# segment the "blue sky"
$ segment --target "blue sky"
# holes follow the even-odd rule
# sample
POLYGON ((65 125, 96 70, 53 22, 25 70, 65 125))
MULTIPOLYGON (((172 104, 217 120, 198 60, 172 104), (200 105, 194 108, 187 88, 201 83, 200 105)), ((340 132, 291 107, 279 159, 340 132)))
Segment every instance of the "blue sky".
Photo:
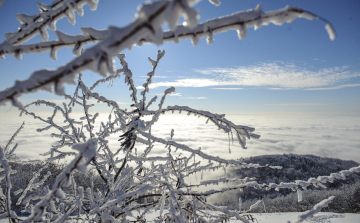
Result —
MULTIPOLYGON (((217 7, 204 0, 196 6, 201 15, 200 22, 239 11, 255 8, 257 4, 262 3, 264 12, 283 8, 288 4, 305 9, 327 19, 333 24, 338 36, 334 41, 330 40, 325 29, 325 23, 317 20, 298 19, 291 23, 280 26, 272 25, 262 27, 255 31, 250 27, 246 39, 239 40, 235 31, 231 31, 215 35, 214 44, 208 45, 205 39, 201 39, 197 47, 193 47, 190 40, 181 41, 178 45, 172 42, 158 46, 146 44, 141 47, 133 47, 131 51, 125 51, 127 61, 134 74, 135 86, 141 86, 151 68, 151 64, 147 60, 148 56, 155 58, 158 49, 166 49, 166 54, 159 64, 153 83, 155 88, 150 91, 151 95, 161 94, 168 86, 176 86, 175 95, 167 98, 166 105, 187 105, 196 109, 209 110, 217 113, 290 112, 346 113, 360 114, 360 1, 299 0, 283 1, 223 0, 221 5, 217 7)), ((121 27, 131 23, 137 7, 143 1, 108 1, 100 0, 97 11, 90 11, 86 5, 83 18, 76 14, 76 24, 71 26, 65 17, 57 23, 57 29, 72 35, 81 34, 80 27, 89 26, 99 29, 105 29, 111 25, 121 27)), ((33 71, 44 68, 55 69, 74 58, 70 48, 59 50, 57 62, 49 58, 49 53, 26 55, 20 61, 8 55, 5 60, 0 60, 1 78, 0 90, 13 85, 16 79, 26 79, 33 71)), ((4 40, 3 34, 15 31, 19 25, 15 17, 16 13, 37 14, 36 0, 6 0, 0 11, 0 42, 4 40)), ((122 77, 111 89, 103 85, 97 90, 111 99, 121 102, 126 107, 131 103, 128 90, 122 77)), ((63 98, 47 92, 39 92, 25 95, 20 98, 25 104, 37 99, 58 100, 63 98)), ((101 77, 97 73, 84 72, 85 80, 89 85, 101 77)), ((31 42, 41 42, 40 37, 35 37, 31 42)), ((74 86, 69 86, 66 92, 70 94, 74 86)), ((2 112, 9 110, 10 106, 0 108, 2 112)), ((56 39, 55 35, 50 31, 50 39, 56 39)), ((53 1, 41 1, 45 4, 49 4, 53 1)), ((117 69, 121 66, 117 59, 117 69)))

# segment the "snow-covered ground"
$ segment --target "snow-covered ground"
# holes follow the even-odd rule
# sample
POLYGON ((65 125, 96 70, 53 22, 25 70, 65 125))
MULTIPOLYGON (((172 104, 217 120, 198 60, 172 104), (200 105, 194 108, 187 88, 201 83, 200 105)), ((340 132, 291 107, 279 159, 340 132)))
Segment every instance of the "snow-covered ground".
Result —
MULTIPOLYGON (((351 214, 349 213, 343 214, 327 212, 321 212, 308 219, 302 222, 315 223, 359 223, 360 221, 360 214, 351 214)), ((291 212, 287 213, 260 213, 252 214, 252 215, 256 220, 253 222, 264 223, 286 223, 287 221, 296 222, 298 218, 298 216, 302 213, 298 212, 291 212)), ((239 222, 234 220, 229 222, 239 222)))
MULTIPOLYGON (((360 223, 360 214, 344 213, 345 214, 326 212, 319 212, 312 217, 302 222, 307 223, 360 223)), ((286 223, 289 221, 293 223, 297 221, 300 214, 303 214, 300 212, 289 212, 285 213, 250 213, 248 218, 250 222, 261 223, 286 223), (253 221, 250 220, 252 217, 253 221)), ((152 220, 158 216, 159 212, 151 212, 146 215, 147 222, 153 222, 152 220)), ((0 223, 9 223, 8 219, 0 219, 0 223)), ((229 223, 242 222, 237 220, 233 219, 229 223)))
MULTIPOLYGON (((312 217, 302 222, 307 223, 360 223, 360 214, 355 214, 347 213, 343 214, 327 212, 319 212, 312 217)), ((286 223, 289 221, 293 223, 297 221, 299 216, 303 212, 289 212, 285 213, 253 213, 249 214, 254 220, 253 222, 264 223, 286 223)), ((148 214, 146 218, 147 221, 151 221, 156 217, 158 213, 154 212, 148 214)), ((234 219, 229 221, 231 222, 229 223, 242 222, 234 219)), ((250 222, 252 222, 250 219, 249 218, 250 222)))

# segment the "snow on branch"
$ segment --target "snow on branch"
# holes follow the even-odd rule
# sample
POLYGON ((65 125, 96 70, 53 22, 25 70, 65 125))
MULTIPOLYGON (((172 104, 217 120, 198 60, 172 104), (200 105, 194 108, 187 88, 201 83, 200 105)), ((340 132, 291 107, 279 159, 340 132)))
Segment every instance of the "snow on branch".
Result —
MULTIPOLYGON (((22 123, 22 124, 17 131, 16 131, 8 142, 4 149, 4 153, 7 154, 12 154, 12 152, 7 150, 9 150, 9 147, 13 141, 20 131, 24 128, 25 122, 22 123)), ((13 148, 12 151, 14 150, 13 148)))
POLYGON ((89 162, 96 156, 97 146, 97 139, 90 139, 85 143, 79 144, 75 144, 72 148, 79 151, 78 156, 72 161, 69 164, 63 171, 60 175, 58 175, 53 186, 51 191, 47 193, 45 197, 41 201, 36 204, 32 210, 31 215, 26 219, 22 222, 31 222, 37 219, 41 219, 45 208, 50 202, 54 198, 59 198, 64 199, 65 195, 61 188, 64 182, 70 180, 70 176, 73 171, 77 170, 84 173, 86 172, 86 168, 89 162))
MULTIPOLYGON (((238 33, 239 39, 245 39, 248 27, 254 27, 257 29, 264 25, 268 25, 272 23, 277 25, 281 25, 286 22, 289 23, 298 18, 306 18, 310 20, 314 19, 319 19, 327 23, 326 24, 325 28, 328 33, 331 40, 336 39, 336 33, 330 22, 323 18, 312 13, 297 7, 289 6, 279 10, 267 12, 261 12, 261 4, 255 9, 246 11, 242 11, 226 16, 209 20, 203 23, 198 24, 195 28, 191 28, 181 25, 177 26, 175 30, 164 31, 162 38, 165 42, 173 41, 178 44, 179 40, 188 39, 192 39, 194 45, 196 45, 200 38, 207 37, 207 41, 210 45, 213 41, 213 35, 219 33, 231 30, 236 30, 238 33)), ((33 44, 15 45, 7 45, 0 49, 0 57, 6 54, 10 54, 16 58, 21 59, 21 54, 40 53, 51 51, 50 56, 51 58, 56 59, 56 54, 57 50, 63 47, 74 47, 73 50, 74 55, 78 56, 83 46, 87 44, 104 40, 111 34, 110 30, 98 30, 88 27, 81 28, 83 34, 73 36, 57 31, 56 33, 60 40, 54 41, 42 42, 33 44)), ((144 43, 157 43, 151 36, 147 36, 140 39, 136 44, 140 46, 144 43)))
MULTIPOLYGON (((232 15, 208 21, 202 24, 197 24, 197 14, 195 10, 191 8, 192 4, 191 1, 177 1, 162 1, 144 4, 139 9, 136 20, 126 27, 122 28, 110 27, 106 34, 102 33, 103 40, 101 42, 87 50, 81 55, 65 65, 53 71, 47 70, 42 70, 34 72, 27 80, 21 81, 16 81, 15 85, 0 92, 0 106, 9 100, 15 106, 22 107, 21 102, 17 98, 23 94, 35 91, 41 89, 51 91, 54 86, 55 94, 64 95, 64 83, 75 84, 75 78, 77 74, 84 70, 91 70, 105 76, 109 73, 115 74, 112 58, 122 51, 127 48, 131 48, 133 44, 141 44, 141 42, 149 42, 157 44, 161 44, 165 41, 173 41, 177 42, 179 38, 191 38, 195 46, 200 38, 208 35, 208 42, 211 43, 213 38, 213 34, 227 31, 233 29, 237 30, 240 39, 245 37, 247 28, 253 26, 257 29, 264 25, 271 23, 280 25, 286 22, 290 22, 299 17, 310 19, 318 18, 327 22, 326 30, 329 32, 330 38, 335 38, 336 34, 330 23, 324 19, 309 12, 299 8, 289 6, 283 9, 266 13, 261 10, 261 5, 257 6, 256 9, 243 12, 239 12, 232 15), (186 27, 180 26, 176 26, 178 19, 183 14, 187 23, 186 27), (167 22, 174 31, 170 31, 165 34, 162 30, 162 23, 167 22)), ((74 53, 79 54, 81 47, 81 40, 87 42, 90 37, 78 36, 71 36, 58 32, 59 40, 68 44, 71 42, 75 44, 74 53)), ((56 58, 55 54, 58 47, 54 42, 50 44, 52 52, 52 58, 56 58)), ((17 52, 20 54, 21 48, 15 50, 6 52, 13 54, 17 52)), ((0 54, 4 54, 6 50, 0 47, 0 54)), ((89 28, 90 32, 97 33, 89 28)), ((97 0, 87 0, 87 2, 95 1, 97 0)), ((33 47, 29 45, 28 49, 33 47)))
POLYGON ((298 216, 298 221, 295 223, 299 223, 303 221, 308 218, 310 218, 315 214, 321 211, 322 208, 326 207, 332 202, 335 197, 336 196, 332 196, 328 198, 323 200, 317 204, 310 210, 309 210, 298 216))
POLYGON ((227 134, 233 131, 236 135, 239 142, 243 149, 246 149, 245 144, 246 146, 246 138, 251 139, 249 138, 258 139, 261 137, 258 135, 253 133, 251 133, 255 131, 255 129, 251 127, 236 125, 230 121, 225 118, 225 115, 214 114, 210 112, 206 111, 198 110, 185 106, 168 106, 167 109, 163 109, 162 112, 173 111, 171 112, 177 111, 182 112, 180 111, 184 111, 188 112, 188 115, 193 114, 196 116, 206 117, 208 119, 207 123, 210 120, 220 129, 224 130, 227 134))
MULTIPOLYGON (((171 141, 167 141, 163 139, 154 136, 140 130, 139 129, 138 133, 147 138, 149 138, 154 141, 158 142, 165 145, 170 145, 178 149, 186 151, 192 153, 190 154, 195 154, 199 156, 204 159, 214 161, 220 163, 230 164, 239 165, 239 167, 244 168, 249 168, 251 167, 256 168, 263 167, 258 164, 250 164, 244 163, 240 161, 234 160, 229 160, 218 157, 216 157, 206 154, 200 150, 191 149, 191 148, 185 145, 171 141)), ((276 168, 280 168, 278 167, 273 167, 276 168)))
MULTIPOLYGON (((328 182, 332 182, 338 179, 344 180, 348 176, 353 173, 360 173, 360 166, 354 167, 347 170, 343 170, 338 173, 332 173, 328 176, 319 176, 317 179, 313 178, 308 179, 307 181, 297 180, 295 182, 287 183, 282 182, 278 184, 272 183, 268 184, 259 184, 254 181, 244 182, 240 184, 231 186, 225 187, 220 190, 210 190, 205 192, 193 193, 194 192, 188 193, 183 194, 191 195, 189 194, 200 196, 207 196, 213 194, 231 190, 235 190, 253 187, 251 188, 266 189, 272 189, 278 190, 286 188, 291 189, 294 191, 300 190, 300 188, 306 190, 310 186, 318 187, 321 186, 327 188, 323 184, 328 182)), ((220 182, 224 180, 221 177, 220 182)), ((210 181, 211 184, 215 183, 210 181)))
POLYGON ((50 5, 45 5, 38 3, 37 5, 41 13, 32 16, 25 14, 20 14, 16 15, 17 20, 23 25, 14 33, 8 33, 5 35, 6 39, 3 43, 0 44, 0 56, 2 56, 4 50, 10 45, 18 45, 29 40, 35 36, 39 33, 45 42, 48 38, 48 34, 46 29, 49 27, 52 31, 56 29, 56 23, 60 18, 66 17, 71 24, 75 24, 75 10, 81 17, 83 14, 83 5, 88 4, 91 10, 96 10, 97 6, 98 0, 56 0, 50 5))
MULTIPOLYGON (((11 168, 6 158, 4 149, 0 146, 0 163, 4 169, 5 173, 5 180, 6 182, 5 187, 6 191, 5 195, 6 203, 6 209, 7 215, 1 216, 4 217, 10 217, 12 221, 13 223, 14 221, 14 219, 18 217, 17 216, 16 213, 12 212, 11 207, 11 198, 10 193, 12 186, 10 174, 11 170, 11 168)), ((3 189, 1 188, 0 188, 1 190, 3 189)))

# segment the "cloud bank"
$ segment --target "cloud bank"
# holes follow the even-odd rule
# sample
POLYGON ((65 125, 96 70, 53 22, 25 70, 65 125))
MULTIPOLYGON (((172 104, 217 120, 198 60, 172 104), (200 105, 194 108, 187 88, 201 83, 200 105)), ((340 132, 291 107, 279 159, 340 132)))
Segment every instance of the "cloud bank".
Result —
MULTIPOLYGON (((360 116, 321 115, 313 116, 280 115, 276 116, 262 115, 226 115, 228 119, 239 125, 246 125, 256 128, 256 133, 261 135, 260 140, 247 140, 247 150, 242 149, 236 139, 232 143, 230 138, 230 147, 231 153, 229 153, 229 136, 210 123, 206 124, 206 119, 192 116, 172 114, 162 116, 152 129, 152 132, 155 136, 170 140, 171 129, 175 129, 173 141, 184 144, 194 149, 201 147, 202 151, 214 156, 218 156, 229 159, 269 154, 282 154, 286 153, 303 154, 311 154, 321 156, 352 160, 360 162, 360 143, 358 139, 360 132, 360 116)), ((15 139, 15 143, 19 143, 16 154, 23 159, 45 159, 38 154, 48 152, 52 144, 56 139, 49 137, 52 131, 36 132, 36 128, 46 127, 38 121, 30 117, 18 118, 14 118, 7 115, 3 115, 0 120, 2 124, 0 127, 0 144, 5 145, 12 135, 19 127, 24 119, 26 123, 25 127, 15 139)), ((115 150, 120 146, 118 140, 120 133, 112 135, 108 140, 112 149, 115 150)), ((153 150, 153 155, 165 155, 169 150, 162 145, 156 144, 153 150)), ((142 144, 137 144, 138 152, 145 148, 142 144)), ((107 114, 100 118, 98 122, 107 120, 107 114)), ((186 153, 182 151, 177 151, 178 153, 186 153)))
MULTIPOLYGON (((300 67, 293 64, 275 63, 264 63, 252 66, 243 66, 236 68, 215 68, 199 69, 193 70, 202 77, 190 78, 182 78, 172 81, 152 83, 152 88, 162 87, 163 86, 167 87, 171 86, 178 87, 200 87, 233 86, 274 87, 271 89, 303 89, 308 88, 305 90, 333 90, 348 87, 355 87, 360 86, 360 84, 356 84, 338 85, 353 78, 360 77, 360 72, 353 72, 348 66, 320 69, 316 71, 304 67, 300 67)), ((233 90, 236 88, 229 88, 228 90, 233 90)), ((216 88, 221 89, 225 90, 225 88, 216 88)))

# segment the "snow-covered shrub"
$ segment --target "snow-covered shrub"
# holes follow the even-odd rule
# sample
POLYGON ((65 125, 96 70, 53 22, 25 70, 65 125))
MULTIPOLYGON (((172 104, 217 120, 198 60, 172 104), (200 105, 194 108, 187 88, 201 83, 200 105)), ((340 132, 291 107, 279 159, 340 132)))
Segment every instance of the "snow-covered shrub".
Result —
MULTIPOLYGON (((303 198, 301 202, 298 202, 297 195, 296 193, 289 194, 285 196, 281 195, 274 198, 270 196, 266 196, 261 199, 265 203, 266 211, 263 206, 264 205, 259 205, 257 208, 252 210, 252 212, 257 212, 262 213, 269 212, 267 213, 276 212, 302 212, 311 209, 314 205, 327 198, 333 196, 335 196, 334 202, 333 202, 326 208, 321 211, 327 212, 344 213, 357 213, 356 209, 359 205, 360 201, 356 194, 358 190, 360 183, 359 181, 351 185, 344 184, 340 187, 336 189, 312 190, 308 190, 303 192, 303 198)), ((244 210, 248 210, 258 199, 243 200, 242 206, 244 210)), ((231 204, 229 205, 236 207, 236 204, 231 204)))
MULTIPOLYGON (((91 27, 81 28, 82 34, 73 36, 55 30, 58 40, 48 41, 47 29, 56 30, 56 22, 66 16, 70 23, 75 23, 75 10, 79 15, 83 14, 82 6, 87 5, 95 11, 98 0, 56 0, 50 5, 38 4, 41 13, 33 16, 22 14, 16 16, 22 25, 16 32, 6 34, 6 40, 0 44, 0 58, 8 54, 20 59, 23 53, 38 53, 50 51, 50 57, 56 59, 58 50, 63 47, 73 47, 73 52, 77 57, 53 71, 45 70, 36 71, 26 80, 17 82, 12 86, 0 92, 0 105, 9 102, 22 110, 21 114, 30 115, 46 124, 45 128, 38 129, 39 133, 53 128, 58 133, 51 133, 58 140, 47 154, 45 169, 51 162, 66 157, 75 156, 56 177, 51 187, 42 186, 51 173, 41 176, 41 170, 37 170, 25 188, 17 192, 22 194, 19 203, 25 205, 24 211, 32 212, 23 222, 46 221, 64 222, 71 219, 98 222, 133 221, 144 222, 148 212, 158 210, 158 217, 154 222, 219 222, 234 217, 244 222, 248 222, 239 212, 212 205, 206 198, 210 195, 250 187, 262 189, 276 189, 289 188, 298 192, 301 201, 301 190, 313 185, 322 186, 326 182, 344 178, 354 172, 360 172, 360 167, 325 176, 290 183, 268 184, 259 184, 251 176, 240 179, 223 178, 205 181, 192 185, 185 180, 187 176, 207 170, 224 169, 230 165, 236 165, 240 168, 280 168, 276 166, 248 164, 236 159, 230 160, 212 156, 199 149, 194 149, 172 140, 174 131, 170 132, 170 140, 152 134, 151 127, 167 112, 183 112, 205 118, 226 133, 236 139, 244 149, 248 138, 256 139, 260 136, 254 133, 254 128, 235 124, 225 118, 225 116, 184 106, 173 106, 163 107, 166 96, 175 91, 174 86, 165 90, 156 109, 152 110, 150 106, 157 100, 157 96, 149 100, 146 97, 157 66, 165 51, 159 51, 155 59, 149 58, 152 68, 139 96, 133 81, 133 74, 121 52, 135 44, 139 46, 144 43, 161 44, 165 41, 177 41, 190 38, 195 46, 201 37, 207 37, 208 44, 212 43, 214 34, 230 30, 236 30, 240 39, 245 38, 248 27, 258 28, 273 23, 278 25, 292 21, 299 17, 324 20, 331 40, 335 38, 335 33, 330 23, 320 17, 300 8, 288 6, 277 11, 263 12, 260 5, 254 9, 207 21, 199 24, 197 20, 198 12, 192 7, 199 1, 195 0, 162 0, 154 2, 148 2, 140 6, 135 20, 130 24, 122 28, 112 27, 106 30, 97 30, 91 27), (130 96, 133 102, 131 110, 122 109, 115 99, 108 99, 95 90, 98 84, 113 81, 122 75, 131 92, 130 96), (18 98, 23 94, 32 92, 38 90, 54 91, 63 96, 69 101, 60 105, 41 99, 24 107, 18 98), (91 99, 106 104, 112 108, 107 122, 103 122, 96 126, 98 113, 92 111, 91 99), (105 77, 89 88, 82 80, 81 71, 91 70, 105 77), (80 186, 74 178, 79 173, 101 178, 102 184, 96 187, 90 179, 90 185, 80 186), (48 117, 41 117, 28 110, 32 105, 52 107, 53 113, 48 117), (234 186, 225 186, 219 189, 198 190, 197 187, 221 183, 234 182, 234 186), (64 87, 65 83, 78 84, 73 95, 66 95, 64 87), (78 120, 71 116, 73 107, 81 107, 84 115, 78 120), (159 156, 154 150, 155 143, 164 146, 168 152, 159 156), (42 43, 23 44, 38 34, 44 39, 42 43), (110 145, 109 140, 112 135, 120 136, 120 143, 115 146, 110 145), (112 59, 117 56, 123 68, 116 70, 112 59), (185 18, 187 26, 177 25, 180 16, 185 18), (97 43, 83 52, 83 45, 97 43), (168 23, 169 31, 162 31, 163 23, 168 23), (63 116, 61 124, 55 121, 57 116, 63 116), (138 150, 138 144, 146 145, 143 150, 138 150), (29 194, 39 189, 38 195, 29 194), (66 151, 69 146, 75 151, 66 151), (39 200, 34 204, 31 200, 39 200)), ((1 196, 2 213, 0 218, 8 218, 13 222, 21 220, 11 208, 11 169, 9 163, 14 157, 13 149, 6 146, 0 148, 0 158, 5 184, 1 196)), ((333 198, 322 202, 299 220, 312 215, 330 202, 333 198)), ((214 4, 219 5, 220 1, 210 0, 214 4)))

